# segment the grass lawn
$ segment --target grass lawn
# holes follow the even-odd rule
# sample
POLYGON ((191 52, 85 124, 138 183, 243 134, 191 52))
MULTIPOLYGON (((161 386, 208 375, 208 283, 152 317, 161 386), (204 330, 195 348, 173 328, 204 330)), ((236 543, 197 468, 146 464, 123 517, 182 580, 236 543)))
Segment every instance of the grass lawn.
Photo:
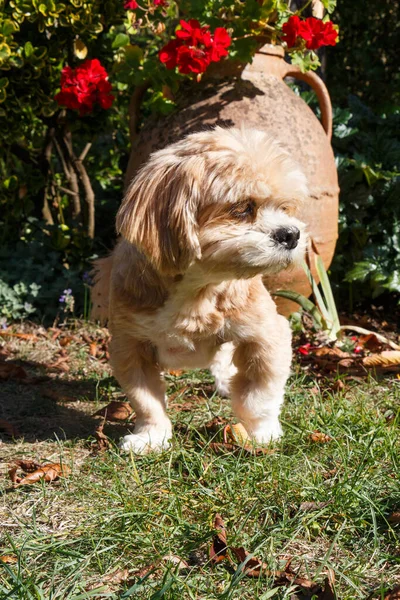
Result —
POLYGON ((208 552, 215 533, 213 523, 216 512, 222 515, 227 528, 228 545, 245 547, 272 570, 282 569, 288 559, 298 575, 321 583, 330 572, 337 600, 365 599, 375 589, 374 598, 384 598, 386 590, 400 584, 400 525, 389 516, 400 509, 399 447, 400 381, 395 375, 379 381, 347 379, 343 389, 324 379, 313 379, 295 364, 282 417, 284 436, 268 455, 250 456, 244 452, 216 454, 208 445, 222 435, 206 432, 202 426, 216 415, 231 420, 230 404, 212 392, 212 378, 205 371, 168 376, 172 419, 176 425, 172 452, 142 457, 120 454, 116 442, 130 424, 106 424, 104 431, 115 442, 108 451, 93 454, 94 431, 100 420, 92 414, 113 399, 123 399, 105 361, 89 354, 89 346, 77 333, 63 346, 63 337, 53 340, 47 331, 35 339, 9 338, 3 345, 7 360, 20 361, 32 379, 0 381, 0 417, 15 424, 22 436, 14 440, 1 432, 0 555, 13 562, 0 562, 0 598, 82 600, 87 598, 190 599, 300 599, 293 587, 276 587, 272 576, 246 577, 237 560, 211 566, 208 552), (70 476, 57 481, 13 488, 7 474, 9 463, 22 457, 40 462, 63 462, 73 470, 70 476), (317 431, 327 435, 323 442, 313 441, 310 434, 317 431), (66 357, 64 371, 56 366, 59 355, 66 357))

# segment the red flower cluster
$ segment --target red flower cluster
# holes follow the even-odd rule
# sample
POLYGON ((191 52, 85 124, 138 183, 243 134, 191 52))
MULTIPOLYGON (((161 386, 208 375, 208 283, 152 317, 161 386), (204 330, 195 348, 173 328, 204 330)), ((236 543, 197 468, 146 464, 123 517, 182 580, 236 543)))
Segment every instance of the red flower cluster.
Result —
POLYGON ((75 69, 67 66, 62 69, 61 80, 61 91, 54 97, 58 104, 68 108, 78 110, 81 116, 91 113, 95 104, 99 104, 102 109, 109 109, 112 105, 114 97, 110 92, 112 87, 108 80, 107 72, 97 59, 91 60, 87 60, 75 69))
POLYGON ((282 40, 287 43, 289 48, 295 46, 299 39, 306 40, 306 49, 314 50, 327 45, 335 46, 337 42, 338 32, 335 30, 331 21, 324 22, 314 17, 310 17, 303 21, 296 15, 292 15, 282 28, 283 34, 282 40))
POLYGON ((231 39, 225 28, 221 27, 215 29, 214 34, 210 34, 209 26, 201 26, 198 20, 192 19, 187 22, 183 20, 180 21, 181 29, 176 31, 176 39, 172 40, 160 50, 159 55, 160 61, 165 64, 168 69, 172 69, 178 66, 179 73, 186 74, 194 73, 199 74, 205 72, 211 62, 217 62, 222 58, 228 55, 227 49, 230 45, 231 39))
POLYGON ((139 6, 138 3, 134 0, 128 0, 124 5, 124 9, 127 10, 135 10, 140 7, 139 6))
MULTIPOLYGON (((124 5, 124 9, 127 10, 135 10, 139 8, 139 3, 135 1, 137 0, 128 0, 124 5)), ((153 5, 156 7, 166 7, 169 5, 168 4, 167 0, 153 0, 153 5)))

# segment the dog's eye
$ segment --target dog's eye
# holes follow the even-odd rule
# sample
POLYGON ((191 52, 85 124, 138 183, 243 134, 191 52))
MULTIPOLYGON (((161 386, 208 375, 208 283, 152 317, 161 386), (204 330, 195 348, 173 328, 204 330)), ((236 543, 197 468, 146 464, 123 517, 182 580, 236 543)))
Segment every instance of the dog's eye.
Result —
POLYGON ((254 201, 243 202, 238 204, 233 207, 231 213, 233 217, 240 218, 250 218, 255 216, 256 210, 256 206, 254 201))

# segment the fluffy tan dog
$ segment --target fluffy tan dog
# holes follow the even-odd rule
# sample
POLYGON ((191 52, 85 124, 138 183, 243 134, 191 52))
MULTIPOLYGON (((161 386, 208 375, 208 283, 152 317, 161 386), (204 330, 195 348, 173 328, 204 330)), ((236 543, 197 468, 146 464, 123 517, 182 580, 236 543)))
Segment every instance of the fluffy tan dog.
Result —
POLYGON ((278 419, 291 362, 291 335, 287 320, 277 314, 275 305, 262 282, 262 275, 275 273, 290 266, 303 255, 306 237, 303 224, 291 215, 308 195, 305 176, 291 158, 272 138, 260 131, 217 128, 211 131, 192 134, 181 141, 153 154, 130 185, 117 216, 117 230, 123 236, 111 256, 98 262, 98 277, 93 292, 94 305, 107 311, 112 338, 110 353, 114 372, 136 413, 135 433, 124 438, 121 447, 138 453, 169 448, 172 431, 167 407, 163 369, 210 367, 220 393, 231 397, 234 413, 257 443, 266 443, 281 436, 281 427, 278 419))

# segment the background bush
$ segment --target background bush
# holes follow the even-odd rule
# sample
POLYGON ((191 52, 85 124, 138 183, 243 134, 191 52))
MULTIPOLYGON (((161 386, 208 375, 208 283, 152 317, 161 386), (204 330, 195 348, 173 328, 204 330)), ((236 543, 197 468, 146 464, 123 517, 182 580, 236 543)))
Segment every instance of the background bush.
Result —
MULTIPOLYGON (((164 86, 177 86, 176 76, 159 66, 157 51, 170 36, 176 25, 174 4, 148 13, 145 23, 140 24, 124 9, 123 0, 64 0, 6 0, 0 17, 0 117, 7 126, 0 129, 0 318, 54 318, 59 309, 59 298, 65 288, 74 290, 76 315, 82 314, 85 294, 84 274, 95 256, 105 254, 114 244, 114 217, 122 195, 122 183, 129 152, 129 125, 128 106, 132 89, 141 89, 144 97, 141 118, 155 111, 164 114, 175 107, 162 93, 164 86), (58 89, 62 66, 79 64, 85 56, 99 59, 110 75, 116 100, 112 109, 83 117, 59 108, 52 98, 58 89), (91 183, 89 191, 72 164, 91 145, 82 163, 91 183), (90 197, 94 197, 96 210, 95 233, 91 232, 89 215, 90 197), (71 189, 78 191, 81 211, 77 211, 71 189), (144 79, 151 73, 151 85, 144 79)), ((400 291, 399 238, 398 168, 399 162, 399 77, 396 62, 399 7, 385 0, 379 3, 356 2, 339 1, 334 20, 341 26, 341 43, 327 53, 325 73, 335 107, 335 129, 334 146, 338 162, 341 188, 341 235, 332 271, 343 310, 359 301, 368 301, 380 294, 395 294, 400 291)), ((214 26, 219 26, 218 11, 239 10, 238 32, 250 23, 274 18, 275 1, 263 3, 255 0, 211 0, 207 3, 186 0, 179 3, 182 11, 214 26)), ((232 54, 246 59, 254 48, 254 40, 246 39, 236 43, 232 54)))

